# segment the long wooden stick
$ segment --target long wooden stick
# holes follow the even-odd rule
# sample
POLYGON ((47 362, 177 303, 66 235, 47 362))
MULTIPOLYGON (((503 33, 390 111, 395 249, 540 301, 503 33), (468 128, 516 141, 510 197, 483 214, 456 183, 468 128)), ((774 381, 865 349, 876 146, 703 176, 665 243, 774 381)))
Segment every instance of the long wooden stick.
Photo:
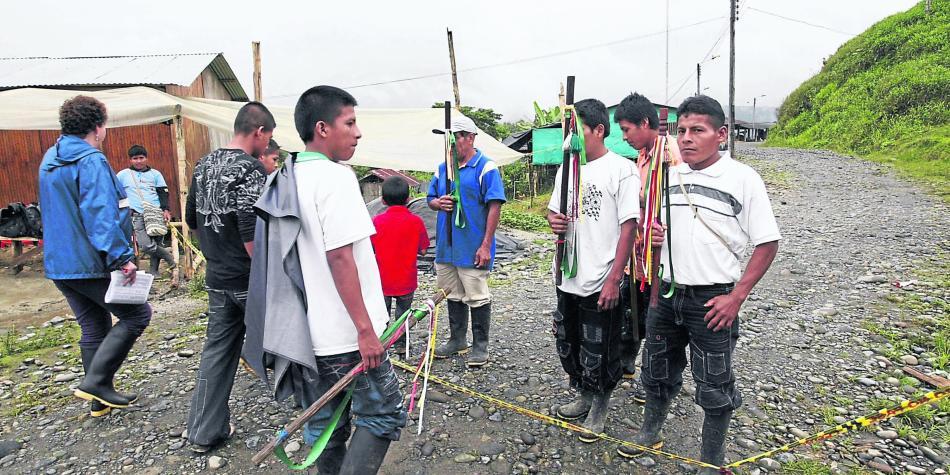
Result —
MULTIPOLYGON (((571 150, 568 149, 563 151, 563 156, 561 170, 561 177, 559 203, 559 212, 563 215, 567 214, 569 182, 570 178, 571 150)), ((565 248, 565 234, 558 234, 556 247, 555 266, 555 273, 556 285, 561 285, 563 277, 561 267, 564 258, 565 248)), ((568 76, 567 81, 565 106, 572 106, 574 101, 574 90, 575 76, 568 76)), ((568 111, 568 108, 564 108, 562 113, 564 118, 562 122, 563 140, 566 140, 570 133, 570 116, 567 114, 573 114, 573 111, 568 111)))
MULTIPOLYGON (((278 433, 278 437, 274 438, 252 457, 252 461, 255 465, 263 462, 273 451, 276 447, 284 443, 294 433, 302 427, 321 409, 330 401, 347 388, 354 378, 364 371, 363 365, 359 364, 351 370, 299 416, 278 433)), ((440 289, 426 301, 431 311, 445 298, 445 293, 440 289)), ((402 325, 398 331, 392 335, 383 345, 384 349, 388 349, 404 332, 402 331, 407 325, 402 325)), ((408 318, 407 321, 409 328, 417 323, 417 318, 408 318)))
MULTIPOLYGON (((445 143, 446 154, 445 159, 446 176, 445 177, 445 195, 452 195, 453 180, 458 180, 454 175, 454 150, 452 149, 451 112, 451 101, 445 101, 444 105, 445 117, 444 123, 445 143)), ((455 211, 453 207, 453 212, 446 212, 446 224, 447 232, 446 237, 449 247, 453 247, 453 215, 455 211)), ((455 206, 460 205, 455 202, 455 206)))
MULTIPOLYGON (((660 175, 659 184, 661 189, 658 194, 659 198, 654 215, 647 217, 650 227, 654 222, 662 224, 661 219, 663 200, 663 187, 669 186, 667 185, 669 163, 666 154, 664 139, 668 134, 668 109, 664 107, 659 110, 659 135, 661 139, 659 140, 660 150, 652 150, 657 162, 660 166, 660 175)), ((661 250, 653 249, 652 254, 650 288, 650 297, 649 304, 650 308, 656 308, 658 304, 660 285, 659 271, 661 254, 661 250)), ((652 242, 645 245, 652 246, 652 242)), ((672 272, 672 268, 667 271, 672 272)))

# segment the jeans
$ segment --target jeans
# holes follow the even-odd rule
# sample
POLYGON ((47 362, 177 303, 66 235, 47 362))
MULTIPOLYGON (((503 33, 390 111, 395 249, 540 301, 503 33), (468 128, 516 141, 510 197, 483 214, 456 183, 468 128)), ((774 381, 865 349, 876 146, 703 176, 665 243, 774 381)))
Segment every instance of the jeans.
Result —
POLYGON ((401 296, 384 296, 387 311, 391 316, 391 322, 399 318, 404 313, 411 308, 414 297, 414 292, 401 296), (392 304, 395 299, 395 315, 392 314, 392 304))
POLYGON ((620 304, 609 310, 599 311, 597 304, 600 292, 583 297, 557 290, 558 305, 554 315, 554 330, 556 338, 556 347, 562 366, 569 376, 572 387, 601 394, 614 389, 622 376, 620 353, 620 333, 624 310, 620 304))
POLYGON ((188 439, 191 443, 201 445, 215 445, 227 439, 230 431, 230 414, 228 403, 241 353, 245 334, 244 316, 247 291, 221 290, 208 288, 209 303, 208 322, 206 334, 206 341, 202 350, 196 385, 192 398, 188 419, 188 439))
POLYGON ((105 336, 112 328, 112 321, 110 313, 126 323, 131 331, 137 336, 141 334, 149 324, 152 313, 152 309, 148 303, 140 304, 108 304, 103 301, 110 282, 110 278, 100 278, 98 279, 75 279, 53 280, 54 284, 66 298, 68 304, 75 315, 81 330, 79 346, 83 348, 98 348, 105 336))
POLYGON ((132 212, 132 220, 133 228, 138 246, 141 251, 150 256, 162 257, 158 253, 163 244, 164 238, 163 236, 152 237, 147 234, 143 215, 136 212, 132 212))
MULTIPOLYGON (((649 399, 669 401, 679 392, 683 382, 682 373, 686 365, 686 348, 689 347, 692 375, 696 385, 695 402, 708 413, 719 414, 740 407, 742 400, 736 385, 732 365, 733 354, 739 335, 739 322, 737 318, 730 327, 716 332, 706 328, 704 317, 709 309, 703 305, 715 296, 728 294, 733 289, 733 284, 717 284, 709 286, 677 288, 671 298, 660 298, 658 307, 649 309, 644 347, 641 380, 649 399)), ((665 282, 661 289, 661 295, 669 289, 665 282)))
MULTIPOLYGON (((403 398, 399 385, 399 381, 389 360, 385 359, 378 368, 359 374, 352 383, 353 393, 350 405, 345 409, 326 449, 345 445, 351 430, 350 426, 351 412, 356 416, 355 425, 367 429, 375 436, 395 441, 399 440, 401 428, 407 424, 407 414, 403 406, 403 398)), ((300 398, 304 407, 308 407, 321 397, 331 387, 362 361, 359 350, 342 354, 327 356, 316 356, 317 374, 308 368, 302 368, 304 382, 300 398)), ((342 391, 321 409, 305 424, 304 439, 309 446, 313 444, 330 422, 333 413, 344 397, 346 391, 342 391)))

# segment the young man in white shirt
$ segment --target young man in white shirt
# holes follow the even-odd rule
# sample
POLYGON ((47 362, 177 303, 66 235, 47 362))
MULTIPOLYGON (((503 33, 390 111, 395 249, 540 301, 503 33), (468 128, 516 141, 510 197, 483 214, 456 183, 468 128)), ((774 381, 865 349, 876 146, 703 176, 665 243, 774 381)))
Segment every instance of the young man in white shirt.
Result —
MULTIPOLYGON (((567 420, 576 420, 585 417, 584 426, 595 434, 603 433, 611 393, 621 378, 621 328, 624 309, 620 305, 620 284, 624 277, 624 268, 634 239, 636 220, 639 216, 639 175, 634 163, 608 150, 603 139, 610 134, 609 116, 603 103, 595 99, 578 101, 573 107, 581 120, 587 163, 580 167, 581 190, 569 189, 568 202, 579 192, 582 199, 577 216, 566 217, 559 208, 561 181, 571 175, 562 167, 557 174, 547 217, 553 233, 572 235, 575 243, 577 270, 574 276, 565 275, 557 289, 558 304, 554 316, 554 326, 557 350, 562 366, 569 376, 571 386, 579 391, 581 397, 557 409, 557 416, 567 420)), ((594 442, 598 437, 585 434, 579 437, 582 442, 594 442)))
MULTIPOLYGON (((366 369, 353 383, 352 408, 347 408, 318 463, 319 473, 377 473, 392 440, 397 440, 407 421, 398 380, 379 340, 388 320, 379 273, 370 238, 376 231, 363 201, 355 174, 342 163, 352 157, 361 134, 356 122, 355 100, 349 93, 331 86, 317 86, 303 93, 295 107, 295 124, 306 150, 297 154, 294 164, 301 221, 301 232, 296 241, 306 294, 309 329, 318 372, 308 383, 309 389, 301 404, 310 405, 355 366, 362 364, 366 369), (356 428, 348 451, 344 445, 350 433, 350 410, 357 416, 354 424, 356 428)), ((342 392, 309 421, 305 433, 305 441, 311 445, 328 425, 334 410, 343 398, 342 392)))
MULTIPOLYGON (((642 427, 633 440, 637 444, 657 448, 663 445, 660 431, 673 399, 682 387, 682 373, 686 365, 686 347, 690 349, 691 370, 696 386, 695 401, 705 412, 702 434, 701 461, 718 466, 724 465, 725 439, 732 413, 742 403, 732 368, 733 354, 739 334, 738 312, 743 302, 770 266, 777 252, 780 235, 762 178, 752 169, 717 150, 728 134, 721 105, 710 97, 700 95, 689 98, 678 107, 678 143, 683 163, 670 169, 668 188, 671 219, 661 255, 663 264, 672 263, 673 284, 664 273, 660 294, 666 294, 674 286, 672 297, 659 299, 659 306, 648 311, 641 378, 647 396, 642 427), (743 274, 739 258, 750 241, 755 248, 743 274)), ((620 446, 619 453, 627 458, 641 456, 641 451, 620 446)), ((717 470, 704 468, 702 474, 716 474, 717 470)))

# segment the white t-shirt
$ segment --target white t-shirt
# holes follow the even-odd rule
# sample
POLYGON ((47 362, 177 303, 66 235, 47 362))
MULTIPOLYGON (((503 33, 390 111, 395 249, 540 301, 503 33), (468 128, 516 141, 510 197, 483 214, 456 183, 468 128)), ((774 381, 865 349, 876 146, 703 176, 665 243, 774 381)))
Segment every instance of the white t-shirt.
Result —
POLYGON ((377 335, 382 335, 388 320, 379 273, 370 238, 376 231, 363 201, 355 175, 349 168, 328 160, 315 160, 295 164, 295 172, 302 227, 297 243, 307 297, 309 328, 315 356, 325 356, 350 352, 359 349, 357 331, 337 291, 327 260, 326 252, 351 244, 359 278, 364 303, 377 335))
MULTIPOLYGON (((670 169, 669 180, 671 223, 662 251, 662 264, 667 267, 669 260, 669 249, 672 244, 674 276, 676 283, 687 285, 705 285, 737 282, 741 277, 742 271, 739 259, 749 242, 755 246, 781 238, 763 180, 754 169, 733 159, 726 152, 716 163, 702 170, 694 170, 684 163, 670 169), (689 198, 704 221, 718 233, 729 245, 728 249, 693 213, 679 185, 681 179, 689 198)), ((664 275, 664 280, 669 281, 669 275, 664 275)), ((664 209, 663 221, 667 222, 664 209)))
MULTIPOLYGON (((559 287, 561 291, 580 296, 587 296, 601 291, 615 258, 621 223, 639 217, 639 201, 640 179, 635 163, 611 151, 603 156, 581 166, 582 201, 580 219, 568 225, 577 239, 577 275, 573 278, 564 278, 559 287)), ((548 207, 553 212, 559 213, 562 170, 558 169, 554 188, 548 207)), ((569 203, 573 197, 569 194, 569 203)))

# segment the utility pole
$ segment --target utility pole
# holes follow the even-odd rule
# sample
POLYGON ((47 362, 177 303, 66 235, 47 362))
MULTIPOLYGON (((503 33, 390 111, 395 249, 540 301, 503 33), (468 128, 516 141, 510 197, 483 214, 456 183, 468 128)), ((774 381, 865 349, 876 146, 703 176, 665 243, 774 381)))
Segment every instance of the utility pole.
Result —
POLYGON ((697 70, 697 83, 696 94, 697 96, 701 94, 701 88, 700 90, 701 84, 700 78, 701 76, 701 64, 699 63, 698 62, 696 66, 697 70))
POLYGON ((456 63, 452 31, 447 28, 448 47, 449 49, 450 61, 454 93, 456 108, 461 111, 460 95, 457 74, 456 63))
POLYGON ((925 11, 929 16, 932 12, 931 7, 932 0, 926 0, 925 7, 925 11))
POLYGON ((260 49, 260 42, 255 40, 252 44, 253 68, 253 77, 254 101, 262 102, 261 66, 260 49))
POLYGON ((730 4, 730 49, 729 82, 729 114, 728 147, 729 153, 734 157, 736 156, 735 143, 735 25, 737 14, 737 6, 738 0, 729 0, 730 4))

